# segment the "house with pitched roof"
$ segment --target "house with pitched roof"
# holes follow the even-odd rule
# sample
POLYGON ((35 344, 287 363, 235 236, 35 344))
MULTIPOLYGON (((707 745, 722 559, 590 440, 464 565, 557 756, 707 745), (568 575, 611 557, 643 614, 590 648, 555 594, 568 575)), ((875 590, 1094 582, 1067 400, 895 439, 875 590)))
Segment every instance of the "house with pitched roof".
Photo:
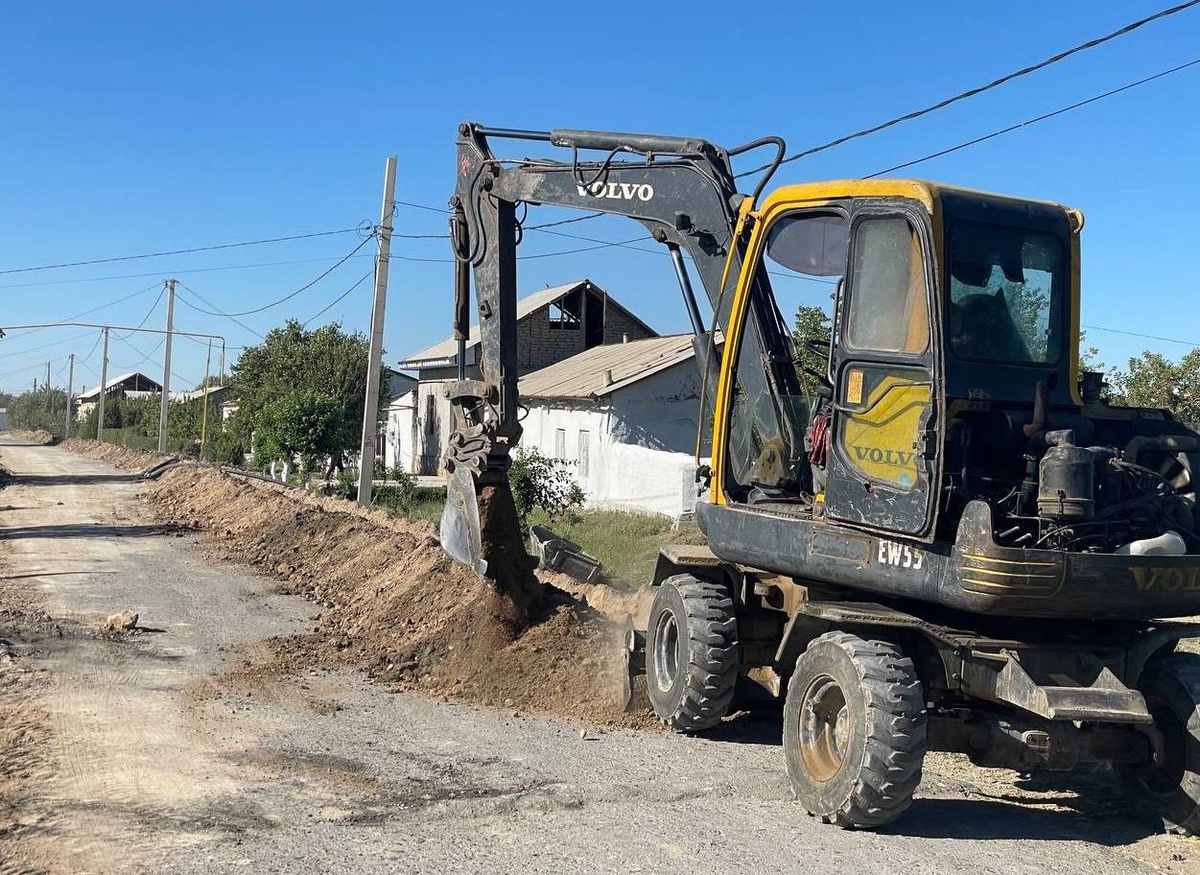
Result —
MULTIPOLYGON (((632 312, 587 278, 535 292, 518 301, 517 314, 519 369, 523 376, 598 347, 656 337, 656 332, 632 312)), ((394 366, 400 370, 417 373, 417 386, 393 399, 388 409, 385 456, 387 466, 400 465, 408 472, 423 475, 438 474, 451 427, 451 406, 444 392, 445 384, 458 376, 458 343, 451 337, 411 354, 394 366)), ((479 378, 480 326, 472 324, 465 348, 464 367, 468 378, 479 378)))

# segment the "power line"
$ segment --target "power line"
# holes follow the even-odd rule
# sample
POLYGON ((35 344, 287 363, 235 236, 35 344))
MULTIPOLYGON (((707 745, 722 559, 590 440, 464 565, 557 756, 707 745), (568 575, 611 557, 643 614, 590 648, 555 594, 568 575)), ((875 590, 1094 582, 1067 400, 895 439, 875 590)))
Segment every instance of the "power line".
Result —
MULTIPOLYGON (((81 283, 102 282, 150 277, 161 277, 165 275, 179 276, 192 274, 281 266, 337 261, 342 256, 328 256, 330 257, 228 265, 203 268, 191 268, 179 270, 166 268, 153 272, 72 279, 42 281, 31 283, 0 285, 0 290, 37 287, 51 285, 55 286, 81 283)), ((375 257, 370 252, 356 257, 375 257)), ((159 287, 157 282, 143 291, 159 287)))
POLYGON ((1081 324, 1081 328, 1100 331, 1133 337, 1172 343, 1193 347, 1200 347, 1200 342, 1191 341, 1118 329, 1111 328, 1095 325, 1085 324, 1081 324))
MULTIPOLYGON (((1077 54, 1116 39, 1151 23, 1187 10, 1200 4, 1200 0, 1189 1, 1162 10, 1144 18, 1132 22, 1116 30, 1068 49, 1039 62, 1004 75, 986 84, 961 92, 927 107, 922 108, 840 137, 820 145, 809 148, 785 158, 781 163, 788 163, 835 147, 850 141, 877 133, 905 122, 919 118, 1041 70, 1077 54)), ((738 178, 759 173, 771 167, 770 163, 736 175, 738 178)))
MULTIPOLYGON (((146 293, 160 285, 156 283, 138 291, 65 318, 58 321, 71 322, 104 309, 120 304, 146 293)), ((13 339, 48 329, 47 328, 35 328, 26 330, 11 336, 13 339)))
MULTIPOLYGON (((192 307, 205 315, 220 316, 231 318, 256 314, 279 305, 295 297, 318 283, 351 258, 371 240, 377 235, 373 233, 365 238, 349 253, 314 279, 299 288, 276 300, 256 308, 245 311, 230 313, 222 311, 210 312, 196 307, 192 307)), ((194 290, 188 289, 191 291, 199 296, 194 290)))
POLYGON ((863 178, 872 178, 916 165, 969 147, 1069 112, 1194 66, 1200 64, 1200 57, 1193 60, 1094 96, 975 138, 910 161, 905 162, 868 175, 863 178))
POLYGON ((188 301, 185 296, 177 294, 177 300, 195 311, 209 315, 221 316, 229 319, 250 333, 261 339, 265 339, 264 335, 242 322, 237 318, 223 312, 197 292, 182 282, 178 282, 178 286, 186 290, 197 297, 200 301, 212 309, 212 311, 206 311, 188 301))
POLYGON ((416 209, 443 214, 447 214, 451 211, 447 209, 434 207, 418 203, 400 200, 395 201, 396 205, 401 205, 416 209))
POLYGON ((303 325, 306 329, 309 324, 319 318, 343 300, 356 289, 365 281, 373 275, 374 268, 365 274, 356 282, 324 308, 304 322, 303 325))
POLYGON ((116 256, 72 262, 0 270, 0 275, 4 275, 92 265, 212 251, 269 244, 342 234, 358 231, 361 226, 351 228, 232 243, 123 256, 116 256))
POLYGON ((14 351, 0 354, 0 359, 5 359, 32 354, 45 350, 76 342, 87 336, 88 335, 77 335, 48 343, 40 346, 27 349, 14 351))

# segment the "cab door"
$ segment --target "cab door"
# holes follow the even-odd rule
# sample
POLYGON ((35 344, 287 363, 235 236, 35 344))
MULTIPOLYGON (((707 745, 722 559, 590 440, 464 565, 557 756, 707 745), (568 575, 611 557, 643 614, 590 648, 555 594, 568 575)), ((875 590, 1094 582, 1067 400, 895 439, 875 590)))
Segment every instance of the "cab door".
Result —
POLYGON ((933 531, 940 472, 938 462, 940 411, 935 379, 938 369, 933 324, 935 276, 931 234, 925 212, 899 205, 870 205, 857 209, 851 219, 849 267, 837 314, 831 442, 826 471, 825 506, 829 518, 930 541, 933 531))

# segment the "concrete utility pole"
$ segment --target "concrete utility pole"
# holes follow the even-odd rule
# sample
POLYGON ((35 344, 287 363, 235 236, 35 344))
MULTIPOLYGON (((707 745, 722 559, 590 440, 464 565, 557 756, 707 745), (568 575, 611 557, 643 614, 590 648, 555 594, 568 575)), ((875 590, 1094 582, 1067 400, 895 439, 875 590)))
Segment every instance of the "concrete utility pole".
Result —
POLYGON ((167 281, 168 300, 167 307, 164 361, 164 373, 162 385, 158 439, 158 453, 165 453, 167 448, 167 437, 169 406, 170 401, 169 392, 171 369, 171 360, 173 332, 173 316, 175 300, 176 280, 172 278, 167 281))
POLYGON ((390 252, 390 243, 393 227, 396 156, 391 156, 386 159, 384 188, 375 276, 375 289, 373 305, 366 392, 364 407, 359 479, 357 501, 368 507, 371 503, 376 440, 378 429, 379 386, 390 252))
POLYGON ((44 384, 44 388, 48 395, 51 388, 51 362, 46 362, 46 376, 44 384))
POLYGON ((70 437, 70 433, 72 418, 73 373, 74 361, 74 353, 70 353, 68 363, 68 377, 66 395, 66 408, 64 426, 64 439, 70 437))
POLYGON ((102 334, 103 339, 102 348, 102 361, 97 409, 97 427, 96 440, 102 443, 103 437, 105 410, 105 397, 107 385, 109 334, 109 327, 102 327, 102 334))
POLYGON ((208 350, 206 356, 206 363, 205 376, 202 385, 202 393, 201 397, 202 409, 202 416, 200 446, 200 452, 199 457, 202 462, 206 439, 206 432, 208 409, 209 404, 208 399, 208 386, 210 369, 212 346, 212 341, 208 340, 208 350))

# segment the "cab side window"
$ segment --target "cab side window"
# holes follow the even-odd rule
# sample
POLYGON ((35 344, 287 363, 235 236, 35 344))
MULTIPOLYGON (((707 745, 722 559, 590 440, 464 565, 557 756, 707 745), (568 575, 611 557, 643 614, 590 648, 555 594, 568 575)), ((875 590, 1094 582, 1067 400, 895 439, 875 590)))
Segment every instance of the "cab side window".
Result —
POLYGON ((845 337, 851 347, 862 350, 919 354, 928 349, 929 325, 927 285, 919 238, 916 231, 904 217, 890 216, 869 218, 859 223, 855 233, 850 280, 851 298, 845 337))

